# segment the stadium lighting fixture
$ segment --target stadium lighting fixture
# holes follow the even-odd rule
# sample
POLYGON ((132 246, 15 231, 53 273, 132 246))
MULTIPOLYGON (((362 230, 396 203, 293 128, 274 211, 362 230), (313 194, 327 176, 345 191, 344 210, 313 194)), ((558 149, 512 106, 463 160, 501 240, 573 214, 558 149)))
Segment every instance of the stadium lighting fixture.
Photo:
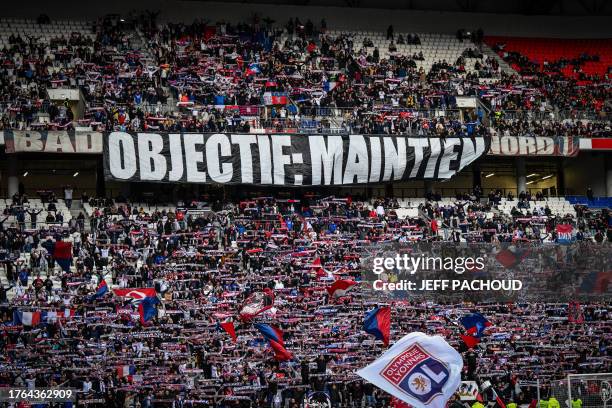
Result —
POLYGON ((27 171, 25 171, 22 176, 25 177, 27 176, 29 172, 27 171))
POLYGON ((73 175, 73 177, 77 177, 79 174, 79 173, 77 170, 73 175))
POLYGON ((543 177, 542 180, 543 180, 553 177, 553 176, 551 173, 550 175, 543 177))
POLYGON ((526 176, 528 178, 533 177, 537 175, 537 173, 532 173, 526 176))
POLYGON ((491 177, 495 175, 495 173, 491 173, 485 176, 485 178, 487 178, 491 177))

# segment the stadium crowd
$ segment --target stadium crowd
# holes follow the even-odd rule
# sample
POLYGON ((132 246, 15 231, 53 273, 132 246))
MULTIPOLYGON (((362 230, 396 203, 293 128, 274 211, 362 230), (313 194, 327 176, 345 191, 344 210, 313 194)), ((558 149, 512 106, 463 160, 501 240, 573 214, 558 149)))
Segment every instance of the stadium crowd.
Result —
MULTIPOLYGON (((336 280, 361 280, 362 263, 370 248, 389 242, 506 242, 538 244, 557 240, 555 223, 570 224, 583 233, 578 237, 581 253, 593 258, 610 256, 608 244, 594 238, 596 234, 608 233, 604 241, 612 241, 608 213, 579 209, 576 216, 487 215, 500 199, 500 192, 492 192, 488 199, 473 196, 459 197, 449 205, 434 195, 418 208, 418 216, 403 218, 397 200, 387 198, 368 202, 350 198, 304 198, 299 200, 265 197, 233 202, 214 202, 209 207, 190 200, 160 211, 106 198, 85 199, 91 212, 59 226, 40 224, 30 229, 23 223, 0 222, 0 254, 9 286, 0 285, 0 385, 36 387, 59 385, 77 388, 81 405, 127 407, 250 406, 301 407, 305 397, 326 394, 335 407, 383 407, 389 404, 388 396, 353 374, 385 350, 383 344, 362 330, 363 314, 377 304, 389 304, 392 309, 391 340, 413 331, 442 335, 463 354, 465 364, 463 380, 491 381, 505 402, 529 405, 537 396, 532 380, 541 380, 542 401, 554 396, 553 387, 569 373, 610 372, 610 303, 605 300, 590 300, 574 306, 567 303, 506 301, 437 303, 414 297, 382 297, 373 295, 364 282, 340 297, 330 289, 336 280), (482 312, 493 324, 478 346, 470 349, 460 341, 461 328, 453 321, 472 310, 482 312), (276 324, 283 332, 287 356, 273 353, 254 323, 276 324), (145 293, 153 289, 156 301, 153 314, 145 313, 145 293), (141 288, 138 294, 126 295, 127 288, 141 288), (68 256, 57 249, 70 243, 68 256)), ((5 215, 23 211, 28 201, 17 194, 5 215)), ((522 194, 516 204, 532 199, 522 194)), ((456 400, 451 407, 466 406, 456 400)), ((576 267, 568 257, 567 266, 576 267)))
POLYGON ((497 58, 482 54, 482 41, 466 42, 464 52, 455 60, 441 59, 424 63, 422 51, 411 55, 397 51, 397 44, 421 44, 418 34, 388 34, 389 51, 382 52, 367 38, 355 44, 355 34, 331 34, 323 20, 320 25, 294 19, 283 27, 256 16, 249 24, 219 23, 213 26, 200 21, 189 24, 156 24, 156 14, 149 13, 124 22, 107 17, 93 24, 95 39, 67 33, 46 43, 35 37, 12 36, 0 53, 3 64, 0 79, 3 128, 67 129, 76 126, 90 126, 95 130, 242 131, 265 129, 271 131, 309 131, 350 130, 365 133, 414 133, 428 135, 467 135, 492 131, 520 131, 535 135, 576 134, 581 136, 610 135, 609 78, 590 77, 586 84, 550 71, 526 70, 530 63, 512 53, 504 58, 516 67, 522 67, 519 74, 502 71, 497 58), (83 117, 75 118, 67 102, 50 101, 45 90, 63 86, 80 87, 87 103, 83 117), (460 96, 478 96, 485 106, 459 117, 456 99, 460 96), (35 120, 38 112, 47 112, 50 120, 42 122, 35 120))

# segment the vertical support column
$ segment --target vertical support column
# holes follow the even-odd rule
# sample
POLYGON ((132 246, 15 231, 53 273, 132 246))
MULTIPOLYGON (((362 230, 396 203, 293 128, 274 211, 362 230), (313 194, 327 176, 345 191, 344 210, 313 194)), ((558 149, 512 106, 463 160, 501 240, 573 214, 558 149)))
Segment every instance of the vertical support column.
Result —
POLYGON ((8 160, 7 159, 8 165, 8 176, 7 178, 8 182, 7 189, 8 193, 8 197, 11 197, 19 191, 19 181, 17 169, 17 158, 15 154, 7 154, 8 160))
POLYGON ((388 183, 386 184, 385 185, 385 196, 388 197, 394 197, 394 194, 393 183, 388 183))
POLYGON ((526 172, 525 157, 517 157, 516 162, 517 187, 517 196, 522 192, 526 192, 527 189, 526 184, 526 172))
POLYGON ((133 199, 131 196, 131 183, 130 183, 126 181, 124 182, 120 182, 121 187, 120 191, 122 196, 127 199, 129 200, 133 199))
POLYGON ((98 157, 96 164, 96 197, 106 197, 105 185, 104 170, 103 161, 102 157, 98 157))
POLYGON ((605 157, 605 176, 606 196, 608 197, 612 197, 612 156, 608 154, 605 157))
POLYGON ((424 195, 426 195, 430 193, 432 193, 433 188, 432 187, 432 181, 430 180, 424 180, 424 195))
POLYGON ((556 178, 557 182, 557 196, 565 196, 565 186, 563 162, 565 160, 561 158, 559 162, 557 164, 556 178))
POLYGON ((473 190, 476 186, 480 186, 482 190, 482 172, 479 164, 475 164, 473 167, 473 186, 472 184, 473 190))

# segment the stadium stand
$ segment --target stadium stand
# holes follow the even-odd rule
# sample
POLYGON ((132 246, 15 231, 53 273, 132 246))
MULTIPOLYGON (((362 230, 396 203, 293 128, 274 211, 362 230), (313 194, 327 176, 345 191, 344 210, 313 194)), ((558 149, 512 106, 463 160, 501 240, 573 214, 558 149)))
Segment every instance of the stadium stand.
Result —
MULTIPOLYGON (((611 54, 612 50, 612 43, 608 40, 580 40, 558 39, 532 38, 503 37, 487 36, 484 41, 490 46, 497 49, 500 55, 507 55, 514 52, 521 54, 540 67, 541 72, 551 72, 560 71, 564 76, 581 81, 585 83, 592 77, 605 78, 609 73, 609 69, 612 64, 611 54)), ((518 71, 522 69, 519 64, 512 64, 513 68, 518 71)))
MULTIPOLYGON (((596 160, 581 169, 578 183, 588 195, 565 195, 552 184, 541 191, 528 187, 525 157, 508 178, 519 182, 506 191, 496 186, 484 193, 478 182, 440 193, 425 179, 405 189, 423 197, 399 197, 392 184, 354 188, 361 194, 346 194, 342 184, 290 190, 275 186, 196 186, 178 182, 150 189, 148 183, 115 182, 115 194, 64 199, 42 190, 35 199, 25 185, 9 182, 9 193, 0 203, 0 386, 46 387, 69 386, 78 390, 78 407, 234 407, 314 408, 303 402, 317 392, 325 395, 333 408, 396 407, 389 395, 354 374, 386 348, 363 330, 363 314, 380 303, 392 307, 391 339, 416 331, 443 336, 464 357, 463 381, 491 382, 494 390, 478 396, 492 407, 561 407, 549 401, 567 396, 560 385, 571 375, 611 372, 610 344, 612 330, 609 261, 612 256, 612 198, 594 196, 589 184, 596 160), (468 244, 494 255, 486 262, 491 271, 518 276, 543 276, 539 300, 483 298, 478 294, 468 301, 428 300, 416 296, 373 298, 363 286, 363 262, 376 250, 390 244, 403 248, 446 243, 462 248, 468 244), (459 319, 477 311, 492 323, 476 346, 465 343, 459 319), (278 325, 282 353, 252 325, 253 320, 278 325), (573 282, 574 300, 565 299, 556 291, 578 271, 595 271, 573 282), (331 286, 338 281, 360 282, 348 293, 336 299, 331 286)), ((125 21, 117 15, 91 21, 0 18, 0 130, 61 130, 184 133, 400 134, 427 137, 566 137, 569 143, 610 136, 610 41, 529 38, 437 33, 336 28, 295 19, 274 24, 256 17, 247 23, 159 23, 149 14, 125 21), (50 96, 67 88, 78 92, 75 100, 50 96)), ((554 154, 530 157, 529 168, 544 167, 528 183, 542 182, 564 171, 563 146, 556 145, 554 154)), ((569 401, 571 408, 598 408, 604 405, 603 385, 575 387, 586 403, 569 401)), ((77 153, 77 159, 57 159, 61 166, 91 161, 104 190, 102 153, 91 159, 77 153)), ((481 159, 477 166, 517 163, 519 154, 481 159)), ((33 162, 29 152, 11 152, 13 169, 8 176, 17 181, 15 157, 33 162)), ((470 178, 482 180, 480 167, 470 167, 470 178)), ((466 407, 456 400, 448 408, 466 407)), ((60 192, 58 184, 45 187, 60 192)))
MULTIPOLYGON (((297 405, 309 391, 327 391, 334 406, 355 407, 365 402, 386 407, 388 397, 356 379, 353 370, 369 358, 371 347, 379 347, 357 328, 368 297, 358 289, 339 303, 326 300, 324 287, 331 284, 326 275, 353 276, 358 275, 359 239, 381 243, 393 236, 401 241, 459 240, 555 241, 554 223, 571 223, 585 233, 578 238, 590 243, 582 251, 608 250, 594 242, 598 224, 585 221, 586 213, 551 216, 543 225, 538 216, 526 222, 524 214, 514 217, 496 213, 489 203, 453 198, 402 200, 381 199, 368 202, 331 197, 305 201, 275 199, 268 197, 233 203, 192 203, 178 206, 115 202, 102 198, 83 203, 88 220, 72 218, 65 227, 39 225, 34 229, 6 225, 0 234, 5 271, 0 275, 1 288, 10 303, 3 308, 3 328, 13 327, 0 340, 12 361, 24 361, 25 366, 37 370, 0 371, 2 383, 48 385, 61 382, 75 386, 86 405, 105 406, 134 401, 156 405, 173 404, 250 406, 297 405), (236 319, 232 324, 239 339, 235 343, 216 325, 238 311, 246 298, 267 286, 275 293, 274 308, 264 313, 266 319, 275 319, 284 331, 286 346, 300 361, 299 365, 274 364, 250 323, 236 319), (137 311, 120 297, 99 292, 101 280, 113 291, 125 288, 154 287, 166 303, 152 323, 141 322, 137 311), (54 242, 71 242, 74 252, 73 265, 62 270, 54 242), (70 341, 56 344, 62 355, 35 346, 42 335, 51 340, 68 336, 70 341), (288 255, 316 242, 329 242, 313 252, 297 258, 288 255), (16 312, 21 320, 32 311, 40 323, 23 320, 21 326, 13 326, 16 312), (332 243, 348 239, 351 244, 343 251, 332 243), (400 208, 418 211, 400 219, 400 208), (430 219, 439 220, 440 230, 432 226, 430 219)), ((583 325, 567 326, 571 311, 565 303, 485 304, 476 307, 495 324, 489 336, 483 337, 478 353, 461 345, 457 326, 444 324, 445 317, 474 310, 472 305, 456 306, 451 310, 442 305, 395 301, 392 333, 418 330, 441 334, 464 353, 468 363, 465 379, 492 379, 504 401, 528 404, 546 390, 528 384, 535 376, 550 386, 565 373, 609 369, 604 333, 610 332, 608 303, 588 303, 578 306, 583 325), (551 326, 536 339, 540 346, 513 332, 519 330, 528 336, 543 324, 551 326), (574 349, 566 350, 567 335, 573 338, 574 349)), ((564 200, 548 200, 551 209, 571 213, 564 200)), ((23 197, 14 197, 9 206, 13 211, 23 205, 23 197)))
MULTIPOLYGON (((551 79, 545 91, 539 79, 520 77, 492 52, 485 43, 498 48, 502 39, 487 37, 483 43, 441 34, 417 33, 393 33, 393 40, 384 33, 367 31, 323 30, 313 26, 297 34, 293 22, 282 28, 269 26, 255 34, 252 25, 166 25, 136 24, 136 31, 109 19, 92 24, 85 22, 62 22, 40 25, 32 20, 5 20, 1 23, 5 57, 25 54, 39 62, 28 69, 19 57, 5 68, 12 80, 5 85, 3 127, 8 128, 42 128, 65 129, 76 125, 96 129, 198 129, 285 130, 289 129, 353 131, 367 133, 437 132, 452 134, 485 130, 489 108, 493 129, 503 132, 507 128, 544 135, 553 132, 572 132, 587 136, 609 134, 604 79, 568 83, 551 79), (79 117, 56 102, 50 103, 44 89, 65 86, 79 86, 87 105, 79 117), (456 96, 478 96, 488 106, 460 118, 456 109, 456 96), (274 93, 283 94, 283 103, 266 110, 258 107, 274 93), (560 97, 569 93, 579 95, 572 106, 560 97), (28 84, 29 95, 15 85, 17 80, 28 84), (218 89, 211 86, 212 81, 217 81, 218 89), (37 115, 39 110, 50 115, 37 115)), ((583 53, 607 52, 604 41, 601 46, 586 47, 583 53)), ((609 61, 604 58, 585 64, 596 64, 600 73, 609 61)))

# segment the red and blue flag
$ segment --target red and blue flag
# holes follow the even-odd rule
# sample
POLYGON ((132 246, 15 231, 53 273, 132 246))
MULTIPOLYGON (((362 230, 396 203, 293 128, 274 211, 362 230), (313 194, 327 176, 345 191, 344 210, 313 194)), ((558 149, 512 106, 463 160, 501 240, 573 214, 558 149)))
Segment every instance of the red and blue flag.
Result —
POLYGON ((96 290, 96 293, 92 296, 94 300, 95 299, 99 298, 105 295, 109 290, 108 286, 105 280, 106 279, 103 279, 98 286, 96 290))
POLYGON ((148 296, 138 302, 138 309, 141 323, 143 324, 147 322, 157 316, 157 309, 156 305, 160 303, 160 301, 157 296, 148 296))
POLYGON ((485 330, 492 325, 482 314, 478 313, 472 313, 467 315, 466 315, 459 319, 460 323, 465 327, 467 334, 461 336, 462 339, 468 347, 472 348, 478 344, 485 330))
POLYGON ((53 257, 60 267, 66 272, 70 272, 70 266, 72 262, 72 244, 68 242, 61 241, 57 241, 54 245, 53 252, 53 257))
POLYGON ((386 306, 387 307, 377 307, 367 313, 364 320, 364 330, 368 333, 374 335, 378 340, 382 340, 385 346, 389 345, 391 313, 390 307, 386 306))
POLYGON ((274 326, 267 324, 257 323, 254 325, 266 339, 269 343, 275 354, 275 358, 279 361, 287 361, 293 358, 292 354, 287 350, 285 349, 284 345, 283 332, 278 328, 274 326))

